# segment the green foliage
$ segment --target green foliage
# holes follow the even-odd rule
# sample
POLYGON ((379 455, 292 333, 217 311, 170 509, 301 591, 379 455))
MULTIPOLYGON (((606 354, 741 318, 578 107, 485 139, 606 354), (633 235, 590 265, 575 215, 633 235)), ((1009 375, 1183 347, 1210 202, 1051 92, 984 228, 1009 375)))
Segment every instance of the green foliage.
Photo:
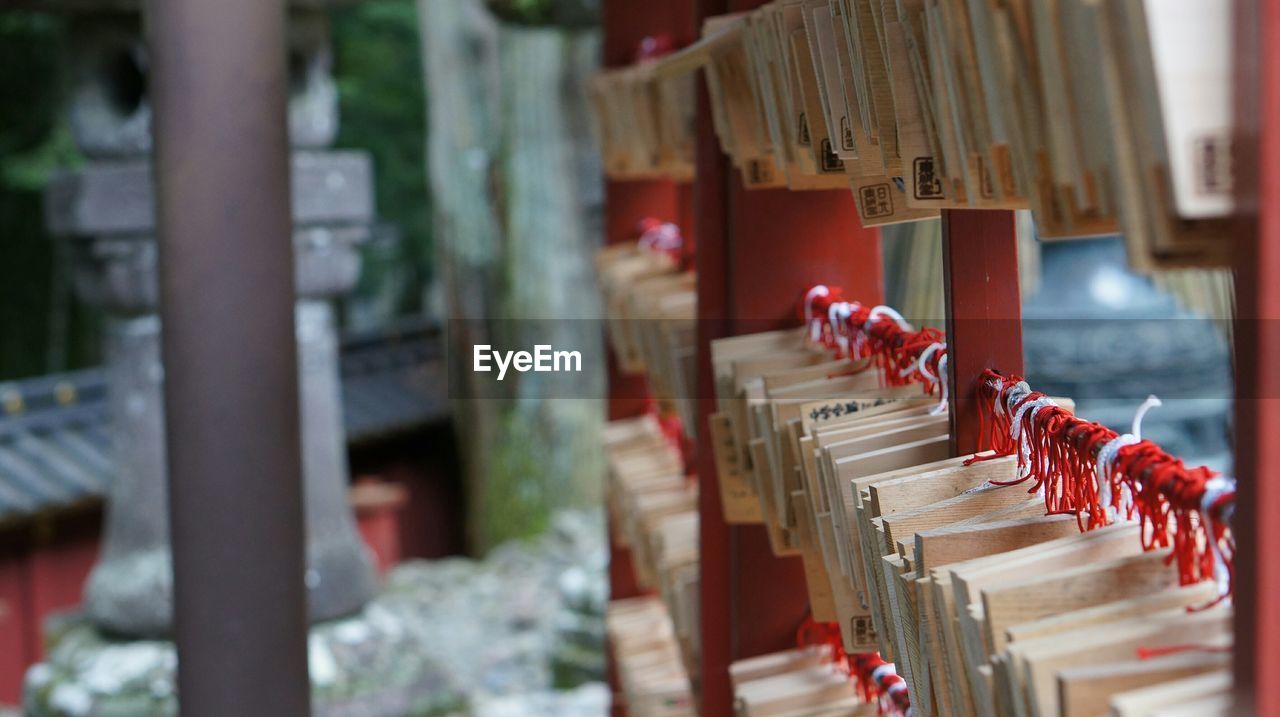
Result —
POLYGON ((61 17, 23 12, 0 13, 0 258, 0 381, 90 365, 98 360, 97 313, 78 304, 73 298, 66 267, 44 225, 41 194, 55 168, 77 165, 83 160, 75 147, 63 113, 66 74, 64 21, 61 17))
POLYGON ((377 205, 380 219, 399 230, 398 261, 367 261, 362 287, 398 281, 385 272, 404 272, 408 274, 396 308, 401 313, 421 311, 421 289, 433 275, 430 211, 425 162, 425 96, 415 0, 372 0, 336 10, 331 14, 340 109, 339 146, 367 150, 373 155, 377 205))
POLYGON ((561 27, 591 27, 599 22, 600 0, 488 0, 488 6, 495 16, 509 23, 528 25, 553 25, 561 27))
POLYGON ((62 18, 34 13, 0 13, 0 192, 11 190, 39 191, 43 189, 52 171, 60 166, 76 166, 83 160, 76 149, 62 112, 64 97, 65 69, 64 25, 62 18))
POLYGON ((61 118, 64 71, 62 48, 64 39, 64 30, 61 18, 33 13, 0 13, 0 165, 7 176, 15 164, 23 162, 28 155, 39 155, 43 148, 53 143, 65 144, 65 138, 56 137, 54 130, 61 118))
POLYGON ((478 511, 472 513, 469 519, 479 523, 471 528, 477 533, 475 543, 480 553, 507 541, 533 538, 547 530, 554 507, 563 499, 553 488, 556 478, 549 463, 541 417, 535 411, 517 406, 506 406, 506 412, 499 416, 499 436, 491 450, 492 467, 482 487, 482 501, 478 511))

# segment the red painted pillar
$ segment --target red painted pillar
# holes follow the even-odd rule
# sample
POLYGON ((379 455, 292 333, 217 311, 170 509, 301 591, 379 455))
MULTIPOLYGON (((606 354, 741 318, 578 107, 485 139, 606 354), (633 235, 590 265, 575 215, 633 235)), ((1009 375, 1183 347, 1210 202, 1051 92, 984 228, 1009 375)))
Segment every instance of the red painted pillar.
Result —
MULTIPOLYGON (((606 68, 633 64, 641 40, 650 36, 668 35, 677 48, 697 39, 692 0, 605 0, 602 5, 603 49, 602 63, 606 68)), ((679 224, 687 237, 691 231, 691 185, 664 180, 605 180, 605 244, 634 240, 634 229, 641 219, 650 216, 679 224)), ((642 378, 622 372, 611 349, 608 353, 609 398, 608 419, 613 420, 635 416, 644 410, 645 385, 642 378)))
MULTIPOLYGON (((806 289, 817 282, 842 286, 847 296, 876 303, 883 297, 879 232, 860 227, 852 195, 849 191, 791 192, 784 190, 746 191, 736 173, 728 169, 713 133, 705 90, 700 91, 698 161, 695 195, 698 218, 698 365, 701 426, 715 405, 708 346, 711 338, 749 333, 798 324, 796 308, 806 289)), ((795 630, 809 609, 800 558, 775 558, 762 526, 729 526, 724 523, 714 476, 714 464, 706 429, 699 432, 701 550, 702 716, 727 717, 732 714, 732 696, 727 669, 732 661, 794 646, 795 630)), ((759 0, 726 3, 709 0, 701 4, 702 17, 759 6, 759 0)))
MULTIPOLYGON (((602 4, 603 52, 602 64, 607 67, 631 64, 642 39, 649 36, 666 35, 672 39, 674 47, 683 47, 697 38, 693 0, 605 0, 602 4)), ((641 218, 651 216, 678 223, 687 239, 692 239, 692 186, 669 181, 635 180, 621 181, 607 180, 605 184, 605 242, 610 244, 634 239, 633 230, 641 218)), ((613 352, 608 350, 608 419, 613 420, 637 415, 644 410, 646 390, 643 377, 622 373, 613 352)), ((610 560, 609 575, 611 600, 639 595, 630 553, 613 542, 610 528, 610 560)), ((614 662, 610 653, 607 668, 610 686, 617 694, 618 684, 614 662)), ((616 699, 611 713, 616 717, 624 716, 625 708, 616 699)))
MULTIPOLYGON (((696 175, 693 194, 697 210, 695 224, 698 238, 694 263, 697 274, 697 304, 696 369, 698 434, 696 452, 696 470, 699 481, 700 585, 699 606, 701 665, 702 673, 698 678, 700 715, 732 715, 732 696, 728 681, 727 665, 732 661, 732 570, 730 560, 731 530, 724 520, 713 450, 710 442, 708 417, 717 410, 714 375, 710 359, 710 343, 729 334, 728 226, 729 164, 718 143, 712 122, 709 93, 700 72, 697 93, 696 175)), ((698 21, 728 11, 725 0, 699 0, 698 21)))
POLYGON ((1280 615, 1273 606, 1274 597, 1280 590, 1280 563, 1274 558, 1280 549, 1280 521, 1264 519, 1280 513, 1280 385, 1275 358, 1280 355, 1280 223, 1280 7, 1276 3, 1245 0, 1236 4, 1236 99, 1235 172, 1241 207, 1235 238, 1237 250, 1235 279, 1237 319, 1234 332, 1236 369, 1235 472, 1238 479, 1238 500, 1232 528, 1238 544, 1235 565, 1235 715, 1280 715, 1280 615))
POLYGON ((1015 214, 1007 210, 942 210, 945 309, 951 405, 950 409, 953 455, 972 453, 978 449, 979 427, 978 406, 975 400, 978 378, 985 369, 990 368, 1005 374, 1023 374, 1020 301, 1015 214))
POLYGON ((403 557, 403 547, 401 541, 401 518, 409 499, 409 490, 402 485, 372 477, 358 479, 350 490, 348 499, 355 513, 358 531, 366 546, 373 555, 375 566, 380 574, 384 575, 400 563, 403 557))
MULTIPOLYGON (((726 309, 730 334, 744 334, 799 324, 796 309, 807 288, 819 283, 841 286, 847 296, 874 303, 882 301, 883 294, 879 231, 860 227, 853 197, 850 191, 794 192, 783 189, 746 191, 735 173, 730 179, 729 228, 726 271, 729 291, 726 309)), ((732 659, 740 659, 794 646, 795 629, 809 611, 802 562, 798 557, 774 558, 763 526, 733 527, 729 556, 731 573, 732 659)), ((703 674, 717 669, 716 679, 728 679, 723 667, 707 665, 703 674)), ((704 551, 703 562, 712 560, 704 551)))
POLYGON ((29 581, 28 599, 33 621, 32 628, 35 634, 33 659, 43 659, 43 635, 45 622, 53 615, 77 609, 81 604, 84 586, 100 552, 101 512, 96 509, 50 518, 39 519, 32 529, 31 553, 28 560, 27 577, 29 581))
POLYGON ((0 542, 0 706, 16 706, 20 704, 23 677, 28 666, 37 659, 38 638, 35 626, 36 621, 30 602, 28 559, 29 546, 23 540, 6 535, 0 542))

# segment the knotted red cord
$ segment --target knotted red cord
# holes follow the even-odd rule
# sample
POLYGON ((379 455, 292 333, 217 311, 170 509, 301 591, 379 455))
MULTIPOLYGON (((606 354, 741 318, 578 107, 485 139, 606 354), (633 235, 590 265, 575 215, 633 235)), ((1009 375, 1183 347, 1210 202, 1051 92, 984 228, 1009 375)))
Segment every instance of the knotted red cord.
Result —
POLYGON ((635 55, 635 62, 640 63, 645 61, 659 58, 667 55, 674 51, 675 43, 671 35, 663 34, 646 36, 638 43, 635 55))
POLYGON ((940 365, 946 353, 944 335, 940 330, 927 327, 916 332, 902 325, 894 315, 879 313, 873 315, 874 308, 857 302, 845 303, 841 288, 820 285, 809 290, 797 309, 809 328, 811 337, 823 347, 832 350, 836 357, 854 359, 871 358, 886 386, 902 386, 918 383, 922 384, 926 393, 932 395, 940 383, 940 365), (831 309, 844 303, 849 315, 837 324, 832 322, 831 309), (935 344, 943 344, 942 348, 931 351, 924 363, 925 373, 918 370, 920 357, 935 344))
POLYGON ((810 613, 796 631, 797 647, 824 646, 829 648, 832 662, 854 680, 860 696, 864 701, 876 703, 881 714, 908 715, 910 708, 910 700, 904 679, 896 674, 891 663, 886 663, 877 652, 846 654, 838 622, 816 622, 810 613))
POLYGON ((884 661, 877 652, 855 654, 850 657, 851 668, 858 679, 860 691, 867 701, 875 701, 881 714, 909 715, 911 706, 910 699, 904 679, 896 673, 892 664, 884 661))
POLYGON ((831 661, 841 668, 847 670, 848 666, 838 623, 830 622, 817 622, 810 613, 797 629, 796 638, 797 647, 824 646, 829 648, 831 661))
POLYGON ((689 465, 689 456, 687 456, 686 437, 681 418, 677 414, 663 411, 658 402, 651 396, 646 396, 644 400, 644 412, 653 416, 656 420, 663 436, 671 446, 675 448, 685 465, 689 465))
POLYGON ((1189 468, 1150 441, 1142 440, 1117 448, 1111 466, 1098 465, 1103 447, 1120 437, 1113 429, 1079 418, 1059 406, 1041 404, 1044 394, 1027 389, 1019 376, 1003 376, 988 369, 979 382, 980 439, 997 455, 1018 455, 1019 478, 1006 484, 1032 481, 1032 492, 1043 490, 1047 513, 1074 513, 1084 530, 1109 524, 1112 510, 1141 520, 1143 547, 1148 550, 1172 547, 1170 561, 1176 563, 1183 585, 1215 577, 1215 554, 1220 556, 1225 565, 1229 595, 1234 542, 1226 522, 1235 501, 1234 488, 1225 489, 1208 506, 1204 506, 1208 485, 1218 474, 1205 467, 1189 468), (1110 496, 1104 505, 1099 478, 1110 496))

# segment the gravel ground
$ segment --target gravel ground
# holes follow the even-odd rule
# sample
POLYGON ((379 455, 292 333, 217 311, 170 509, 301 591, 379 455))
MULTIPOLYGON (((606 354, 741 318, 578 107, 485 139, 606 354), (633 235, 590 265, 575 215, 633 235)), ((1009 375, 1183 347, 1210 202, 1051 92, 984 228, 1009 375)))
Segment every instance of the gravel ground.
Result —
MULTIPOLYGON (((436 715, 483 717, 602 717, 608 712, 609 694, 604 684, 604 610, 607 599, 607 544, 602 513, 598 511, 561 512, 543 537, 501 545, 483 560, 457 559, 407 562, 390 573, 383 592, 357 616, 313 626, 309 647, 314 703, 320 717, 436 715)), ((70 618, 57 628, 49 661, 31 669, 27 682, 27 717, 89 717, 103 714, 176 715, 173 673, 176 662, 171 642, 159 641, 119 641, 103 636, 83 619, 70 618)))

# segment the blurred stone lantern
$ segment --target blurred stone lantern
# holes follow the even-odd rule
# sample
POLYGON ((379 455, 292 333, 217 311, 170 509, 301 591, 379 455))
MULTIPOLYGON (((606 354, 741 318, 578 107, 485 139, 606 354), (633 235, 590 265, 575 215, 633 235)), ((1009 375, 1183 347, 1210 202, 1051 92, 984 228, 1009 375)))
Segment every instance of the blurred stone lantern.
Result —
MULTIPOLYGON (((105 345, 115 480, 108 493, 104 548, 85 590, 84 613, 94 631, 92 652, 102 653, 131 640, 152 646, 159 658, 143 672, 171 687, 172 654, 173 589, 168 517, 163 388, 151 163, 151 109, 147 93, 148 61, 139 15, 88 13, 71 18, 73 83, 68 110, 74 139, 89 160, 83 167, 55 178, 45 196, 49 230, 69 245, 77 293, 106 312, 105 345)), ((305 498, 308 612, 312 623, 339 624, 348 643, 360 637, 344 664, 328 646, 312 644, 313 681, 356 679, 364 688, 343 687, 344 708, 331 713, 400 714, 440 685, 426 680, 426 661, 405 654, 403 631, 386 621, 372 627, 363 612, 379 590, 371 558, 358 536, 347 498, 348 470, 339 383, 337 334, 330 300, 351 290, 360 273, 360 245, 368 238, 374 217, 371 162, 364 152, 327 150, 339 126, 327 21, 318 10, 292 13, 289 37, 289 127, 291 135, 297 337, 305 498), (329 672, 316 676, 316 649, 328 656, 329 672), (334 677, 335 664, 354 674, 334 677), (396 678, 382 674, 394 663, 396 678)), ((60 651, 55 638, 48 660, 28 676, 28 709, 33 715, 53 711, 50 683, 92 667, 80 649, 60 651)), ((88 703, 97 709, 117 695, 95 695, 88 703)))

